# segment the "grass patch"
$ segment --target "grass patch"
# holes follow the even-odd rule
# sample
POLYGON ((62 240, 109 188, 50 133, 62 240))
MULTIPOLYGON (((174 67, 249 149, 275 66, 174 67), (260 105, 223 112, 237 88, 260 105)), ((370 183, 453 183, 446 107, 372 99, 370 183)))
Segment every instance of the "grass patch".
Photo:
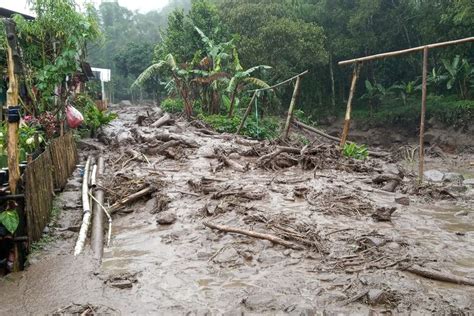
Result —
MULTIPOLYGON (((278 117, 267 117, 258 121, 253 117, 248 117, 240 134, 256 139, 272 139, 278 137, 278 133, 280 129, 278 117)), ((230 118, 225 115, 206 115, 202 113, 197 117, 209 125, 218 132, 223 133, 235 133, 240 125, 242 118, 238 115, 230 118)))
MULTIPOLYGON (((386 100, 377 108, 372 113, 367 106, 356 106, 352 115, 355 120, 372 127, 381 127, 394 126, 407 127, 411 129, 415 129, 419 126, 421 114, 421 100, 413 98, 406 105, 402 105, 401 101, 396 99, 386 100)), ((467 130, 474 120, 474 100, 459 100, 454 96, 443 97, 437 96, 428 96, 427 103, 426 119, 429 120, 433 118, 439 122, 446 126, 451 126, 457 129, 467 130)))

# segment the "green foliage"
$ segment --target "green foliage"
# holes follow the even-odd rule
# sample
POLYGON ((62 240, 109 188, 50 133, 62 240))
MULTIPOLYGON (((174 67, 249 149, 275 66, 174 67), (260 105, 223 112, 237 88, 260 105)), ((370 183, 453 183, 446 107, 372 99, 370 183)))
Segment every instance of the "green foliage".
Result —
POLYGON ((174 99, 168 98, 161 102, 160 107, 165 111, 171 113, 178 113, 183 112, 184 106, 184 105, 183 101, 179 99, 174 99))
MULTIPOLYGON (((359 106, 353 110, 353 116, 354 120, 371 127, 389 127, 394 126, 403 127, 410 130, 415 130, 419 127, 420 119, 420 106, 421 102, 420 98, 412 98, 406 106, 400 106, 397 100, 385 100, 376 112, 371 115, 368 107, 359 106)), ((448 127, 453 127, 457 129, 466 130, 471 126, 474 119, 474 100, 459 100, 454 96, 449 97, 429 96, 427 102, 426 118, 428 122, 432 118, 448 127)))
POLYGON ((101 111, 92 103, 88 103, 84 109, 84 113, 83 113, 85 121, 85 125, 94 132, 101 127, 107 125, 119 116, 115 113, 111 112, 101 111))
MULTIPOLYGON (((273 117, 269 117, 259 121, 256 121, 254 117, 249 117, 246 121, 240 134, 256 139, 272 139, 278 137, 279 126, 278 119, 273 117)), ((236 116, 230 118, 224 115, 209 115, 201 114, 197 117, 202 120, 218 132, 223 133, 235 133, 237 130, 241 122, 241 117, 236 115, 236 116)))
POLYGON ((358 145, 354 143, 346 143, 344 146, 343 151, 343 155, 348 158, 353 158, 359 160, 364 160, 368 158, 368 150, 366 146, 364 145, 358 145))
MULTIPOLYGON (((31 4, 37 16, 33 21, 28 21, 18 14, 14 18, 17 26, 17 30, 23 52, 24 63, 27 65, 26 82, 31 88, 33 84, 41 94, 40 102, 43 110, 49 109, 53 103, 54 91, 56 86, 62 84, 67 76, 76 72, 79 66, 78 56, 83 57, 82 54, 85 49, 87 42, 98 38, 100 34, 96 20, 91 7, 87 5, 85 13, 77 11, 75 0, 32 0, 31 4)), ((63 101, 68 96, 62 94, 63 101)))
POLYGON ((19 216, 16 210, 6 210, 0 213, 0 222, 12 235, 17 229, 20 221, 19 216))

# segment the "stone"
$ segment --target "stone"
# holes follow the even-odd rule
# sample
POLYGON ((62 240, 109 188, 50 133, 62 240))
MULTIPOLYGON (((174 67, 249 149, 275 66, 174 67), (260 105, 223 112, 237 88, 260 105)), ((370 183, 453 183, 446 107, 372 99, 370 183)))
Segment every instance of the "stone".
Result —
POLYGON ((396 207, 386 206, 388 207, 383 206, 385 207, 378 207, 375 212, 372 216, 373 219, 378 222, 389 221, 391 221, 391 217, 392 215, 397 209, 396 207))
POLYGON ((445 174, 438 170, 429 170, 424 172, 424 177, 426 181, 433 182, 442 182, 445 174))
POLYGON ((472 179, 467 179, 463 181, 463 185, 465 186, 469 186, 474 187, 474 178, 472 179))
POLYGON ((461 173, 450 172, 445 174, 444 173, 443 182, 449 182, 462 183, 464 179, 463 175, 459 174, 461 173))
POLYGON ((132 106, 132 104, 130 100, 123 100, 119 102, 119 106, 128 107, 132 106))
POLYGON ((131 143, 133 140, 133 138, 129 131, 125 132, 123 132, 119 133, 116 137, 118 144, 122 145, 131 143))
POLYGON ((176 222, 177 218, 176 214, 172 212, 162 212, 164 213, 160 213, 157 218, 157 223, 161 225, 170 225, 176 222))
POLYGON ((460 216, 465 216, 469 215, 469 212, 467 210, 463 210, 461 211, 460 211, 454 214, 456 215, 453 215, 457 217, 460 216))
POLYGON ((368 302, 371 305, 375 305, 383 303, 385 296, 383 291, 378 289, 370 289, 367 294, 368 302))
POLYGON ((395 200, 396 203, 401 205, 408 206, 410 205, 410 199, 408 197, 404 196, 400 197, 396 197, 395 200))
POLYGON ((229 153, 229 158, 233 160, 237 160, 241 159, 241 156, 237 153, 231 153, 230 155, 229 153))
POLYGON ((402 178, 403 174, 400 170, 397 165, 393 164, 384 164, 382 168, 383 172, 384 173, 396 175, 402 178))

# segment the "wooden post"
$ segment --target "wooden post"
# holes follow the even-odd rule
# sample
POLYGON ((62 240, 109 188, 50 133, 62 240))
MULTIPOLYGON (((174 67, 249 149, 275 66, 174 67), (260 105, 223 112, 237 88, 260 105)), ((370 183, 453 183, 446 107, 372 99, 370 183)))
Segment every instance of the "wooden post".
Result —
POLYGON ((258 91, 255 91, 251 99, 245 112, 241 122, 236 132, 236 135, 238 135, 243 127, 246 120, 252 109, 252 105, 257 95, 258 91))
POLYGON ((297 99, 300 91, 301 81, 301 77, 297 77, 297 79, 294 90, 292 98, 290 104, 287 118, 283 133, 283 139, 287 139, 288 137, 289 132, 293 115, 294 110, 296 102, 297 99))
POLYGON ((343 148, 347 140, 347 139, 349 132, 351 120, 352 102, 355 91, 356 85, 360 70, 361 66, 361 64, 356 64, 354 67, 351 86, 348 100, 347 105, 344 124, 343 131, 340 142, 340 147, 343 148))
MULTIPOLYGON (((19 94, 17 73, 19 72, 18 58, 19 56, 16 44, 15 23, 7 18, 4 21, 7 34, 7 47, 8 67, 9 87, 7 91, 7 106, 9 110, 14 110, 18 105, 19 94)), ((11 194, 16 194, 17 185, 20 178, 19 161, 19 150, 18 146, 19 140, 19 121, 8 119, 8 129, 7 133, 8 139, 7 151, 8 155, 9 185, 11 194)))
POLYGON ((419 179, 420 185, 423 181, 424 173, 424 142, 425 120, 426 111, 427 89, 428 63, 428 56, 429 48, 425 47, 423 51, 423 61, 422 84, 422 101, 421 112, 420 133, 419 156, 419 179))

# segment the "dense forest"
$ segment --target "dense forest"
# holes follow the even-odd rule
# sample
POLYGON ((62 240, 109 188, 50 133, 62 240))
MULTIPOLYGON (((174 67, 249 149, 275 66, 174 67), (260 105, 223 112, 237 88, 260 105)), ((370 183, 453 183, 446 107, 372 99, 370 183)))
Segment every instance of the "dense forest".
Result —
MULTIPOLYGON (((219 90, 217 107, 229 107, 229 99, 236 108, 244 107, 249 95, 245 90, 275 83, 306 70, 311 72, 303 79, 299 108, 317 120, 340 113, 348 94, 352 68, 338 66, 337 61, 378 53, 471 36, 474 23, 474 6, 471 0, 349 0, 195 0, 191 1, 172 1, 163 11, 144 14, 134 13, 114 3, 102 3, 97 11, 104 34, 104 40, 90 47, 91 59, 94 65, 112 68, 115 74, 113 84, 114 100, 131 98, 131 84, 145 68, 171 55, 177 65, 181 65, 181 77, 185 76, 191 85, 197 81, 201 92, 213 85, 219 90), (218 54, 223 64, 214 65, 217 69, 205 69, 198 63, 213 54, 218 54), (233 76, 240 80, 258 77, 260 81, 242 81, 233 92, 228 83, 233 76)), ((422 60, 421 54, 414 54, 367 63, 362 69, 356 99, 360 111, 354 115, 369 117, 381 123, 409 123, 418 121, 422 60)), ((429 112, 449 124, 454 120, 469 122, 473 115, 472 104, 474 77, 474 53, 472 43, 430 51, 429 89, 430 93, 429 112)), ((141 83, 141 96, 162 97, 172 93, 169 79, 173 77, 169 71, 158 71, 155 67, 153 75, 149 73, 141 83)), ((261 98, 261 111, 281 115, 289 102, 293 87, 287 86, 261 98)), ((211 102, 204 96, 199 102, 211 102)), ((190 102, 200 98, 190 95, 190 102)))

